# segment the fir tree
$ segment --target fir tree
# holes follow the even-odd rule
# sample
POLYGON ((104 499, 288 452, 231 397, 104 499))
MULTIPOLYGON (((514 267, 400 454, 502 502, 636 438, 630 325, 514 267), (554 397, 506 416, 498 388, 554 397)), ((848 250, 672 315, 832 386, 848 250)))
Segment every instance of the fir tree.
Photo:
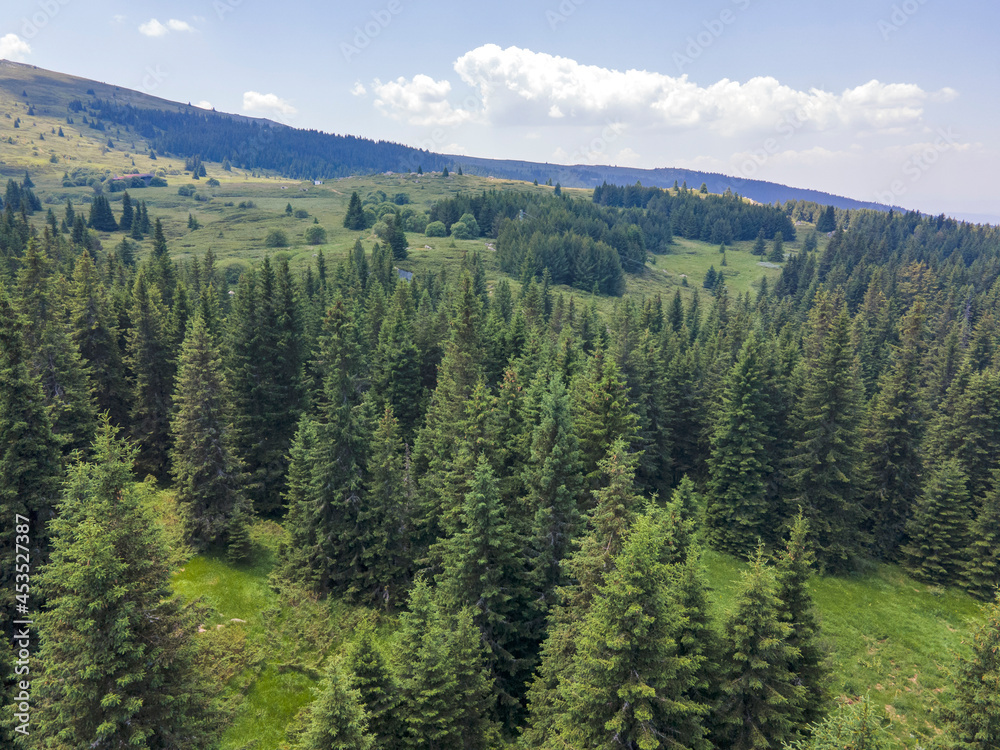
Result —
POLYGON ((344 221, 344 227, 353 231, 361 231, 367 228, 367 224, 360 198, 356 192, 352 192, 347 212, 344 221))
POLYGON ((668 587, 668 569, 661 561, 666 530, 650 515, 639 517, 615 562, 615 566, 601 586, 581 626, 581 636, 573 667, 573 679, 563 683, 568 708, 561 731, 570 746, 648 748, 710 748, 701 719, 708 709, 693 702, 689 692, 695 682, 697 659, 680 655, 677 638, 683 628, 684 612, 668 587))
POLYGON ((483 750, 493 747, 498 739, 497 728, 489 718, 491 685, 486 668, 486 651, 469 609, 452 614, 442 606, 440 598, 423 579, 417 581, 410 594, 409 611, 401 617, 398 662, 402 703, 400 713, 406 725, 404 748, 483 750))
POLYGON ((131 477, 135 450, 118 438, 106 417, 94 443, 94 463, 79 462, 70 469, 59 516, 52 524, 53 556, 39 578, 50 609, 37 619, 42 645, 39 656, 46 670, 34 683, 36 729, 32 737, 46 745, 71 747, 130 746, 208 748, 216 743, 218 725, 211 688, 195 675, 194 623, 170 595, 170 576, 164 539, 144 496, 147 485, 136 485, 131 477))
POLYGON ((905 528, 910 542, 902 549, 904 566, 914 576, 926 582, 948 585, 959 583, 965 565, 966 551, 970 541, 971 505, 966 475, 957 459, 946 459, 930 473, 924 491, 914 507, 913 514, 905 528))
POLYGON ((774 573, 766 565, 759 550, 748 571, 744 572, 733 610, 725 625, 729 677, 724 685, 720 713, 720 737, 722 746, 736 750, 766 750, 795 737, 797 729, 795 721, 805 688, 798 686, 789 666, 797 655, 787 642, 793 628, 781 619, 782 606, 775 593, 774 573))
POLYGON ((177 490, 177 498, 184 509, 188 538, 198 550, 228 539, 228 532, 242 512, 241 475, 239 462, 233 451, 232 437, 226 399, 226 387, 217 345, 207 330, 203 317, 196 315, 188 329, 179 360, 171 428, 172 439, 171 468, 177 490))
POLYGON ((132 305, 129 311, 130 326, 127 348, 127 363, 135 376, 135 387, 132 408, 131 435, 140 448, 135 467, 143 474, 149 474, 162 479, 168 475, 169 423, 174 375, 166 329, 166 313, 157 287, 148 283, 144 267, 137 275, 132 294, 132 305))
POLYGON ((710 476, 706 520, 713 543, 724 550, 738 556, 745 556, 753 550, 760 539, 769 539, 775 518, 774 509, 769 507, 766 495, 766 480, 771 471, 770 441, 767 429, 769 406, 765 395, 766 375, 762 345, 757 335, 752 333, 743 346, 727 377, 722 396, 722 401, 711 440, 712 451, 707 461, 710 476))
POLYGON ((897 741, 888 728, 888 722, 882 712, 874 705, 869 696, 865 695, 857 701, 843 704, 821 722, 810 726, 812 736, 808 739, 798 740, 787 746, 788 750, 891 750, 899 746, 897 741))
POLYGON ((955 697, 950 712, 950 723, 948 735, 955 750, 992 750, 1000 745, 1000 592, 996 599, 985 608, 985 620, 973 636, 972 643, 972 655, 960 658, 957 669, 955 697))
POLYGON ((834 206, 830 205, 825 210, 820 216, 816 223, 816 232, 829 233, 836 230, 836 219, 834 206))
POLYGON ((135 211, 131 199, 127 190, 123 193, 122 206, 122 215, 119 224, 119 228, 124 232, 131 232, 133 225, 135 211))
POLYGON ((402 437, 411 444, 421 415, 422 387, 420 380, 420 354, 415 342, 411 317, 408 307, 408 296, 400 293, 406 287, 401 285, 394 296, 394 302, 387 319, 381 328, 374 360, 372 389, 377 396, 391 406, 394 414, 399 421, 402 437))
POLYGON ((766 240, 764 230, 765 229, 761 228, 750 251, 752 255, 759 256, 764 256, 766 251, 766 240))
POLYGON ((118 224, 114 217, 113 213, 107 198, 102 195, 98 195, 94 199, 91 205, 88 226, 100 232, 113 232, 118 230, 118 224))
POLYGON ((366 623, 360 628, 356 638, 348 648, 344 663, 352 687, 358 691, 360 703, 368 717, 368 729, 375 739, 378 750, 398 750, 403 747, 404 724, 399 714, 401 701, 398 682, 386 657, 376 644, 372 626, 366 623))
POLYGON ((994 476, 994 487, 985 497, 970 528, 970 538, 962 585, 973 595, 983 600, 989 600, 1000 585, 1000 483, 994 476))
POLYGON ((808 543, 808 523, 801 514, 793 521, 787 543, 776 563, 777 596, 781 604, 782 619, 792 627, 786 642, 793 650, 789 668, 797 677, 797 683, 805 689, 798 707, 799 723, 813 723, 822 718, 827 697, 825 654, 819 642, 819 621, 807 585, 812 572, 813 555, 808 543))
POLYGON ((783 263, 785 260, 785 256, 783 246, 783 233, 779 231, 774 236, 772 248, 768 256, 768 261, 775 263, 783 263))
POLYGON ((304 732, 296 746, 296 750, 374 750, 376 739, 369 731, 368 716, 362 704, 360 692, 351 686, 340 665, 335 661, 330 667, 320 687, 320 695, 310 709, 310 721, 308 729, 304 732))

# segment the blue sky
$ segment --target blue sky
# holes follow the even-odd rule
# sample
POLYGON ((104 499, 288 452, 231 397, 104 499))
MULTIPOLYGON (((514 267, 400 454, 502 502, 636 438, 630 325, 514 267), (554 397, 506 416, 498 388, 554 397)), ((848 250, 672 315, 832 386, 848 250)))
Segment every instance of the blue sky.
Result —
POLYGON ((773 0, 649 1, 547 0, 482 4, 380 0, 347 3, 265 2, 261 0, 187 0, 167 2, 120 2, 113 0, 6 0, 0 8, 0 56, 223 110, 270 117, 294 126, 387 139, 450 153, 568 163, 606 163, 643 167, 680 166, 770 180, 934 212, 1000 217, 1000 202, 995 197, 1000 106, 1000 4, 979 0, 853 0, 804 3, 773 0))

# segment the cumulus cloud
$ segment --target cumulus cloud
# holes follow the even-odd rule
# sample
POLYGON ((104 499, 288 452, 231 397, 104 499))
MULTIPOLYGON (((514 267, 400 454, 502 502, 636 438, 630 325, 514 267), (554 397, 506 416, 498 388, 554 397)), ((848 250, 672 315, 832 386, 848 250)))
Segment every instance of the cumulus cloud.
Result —
POLYGON ((358 80, 351 89, 350 93, 355 96, 363 96, 367 94, 367 91, 364 85, 358 80))
POLYGON ((139 31, 144 35, 151 37, 161 37, 167 35, 170 31, 187 32, 193 32, 196 30, 190 24, 184 21, 176 19, 169 19, 165 25, 155 18, 151 18, 150 20, 139 25, 139 31))
POLYGON ((248 112, 255 112, 273 115, 293 115, 297 113, 297 109, 285 100, 272 93, 263 94, 255 91, 248 91, 243 94, 243 111, 248 112))
POLYGON ((30 45, 13 32, 0 37, 0 58, 16 62, 23 62, 31 51, 30 45))
POLYGON ((453 126, 469 121, 475 116, 469 109, 454 106, 447 100, 452 88, 450 81, 436 81, 427 75, 418 74, 410 81, 403 77, 386 83, 376 80, 372 86, 377 98, 374 102, 376 108, 388 115, 397 119, 404 119, 411 124, 420 126, 437 125, 453 126))
POLYGON ((642 127, 677 130, 702 128, 725 135, 757 130, 772 130, 784 122, 794 127, 818 131, 845 128, 880 131, 918 125, 928 102, 950 101, 958 94, 952 89, 929 92, 914 84, 884 83, 874 80, 838 93, 813 88, 805 91, 792 88, 771 77, 756 77, 743 82, 724 79, 704 87, 686 78, 645 70, 615 70, 525 49, 485 44, 457 58, 453 66, 461 81, 477 92, 475 107, 465 103, 458 108, 449 101, 452 85, 448 80, 436 81, 424 74, 376 86, 378 108, 386 114, 421 125, 453 125, 473 119, 504 125, 537 125, 552 124, 599 125, 615 120, 642 127))
POLYGON ((200 101, 195 103, 194 106, 204 109, 209 110, 213 109, 213 105, 209 101, 205 100, 200 101))

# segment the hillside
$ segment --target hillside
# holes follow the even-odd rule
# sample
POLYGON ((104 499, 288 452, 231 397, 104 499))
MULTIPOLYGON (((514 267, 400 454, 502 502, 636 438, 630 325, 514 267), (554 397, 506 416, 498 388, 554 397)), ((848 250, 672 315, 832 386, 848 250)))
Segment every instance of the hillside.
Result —
POLYGON ((380 172, 411 172, 420 167, 431 172, 462 166, 467 173, 514 180, 559 183, 566 187, 592 188, 602 183, 631 184, 640 181, 643 185, 670 188, 677 182, 696 188, 704 182, 711 192, 721 194, 729 190, 761 203, 784 203, 790 200, 814 202, 843 209, 889 210, 887 206, 768 182, 690 170, 667 168, 649 169, 580 165, 568 166, 437 154, 392 143, 377 142, 358 137, 292 129, 267 120, 202 110, 130 90, 7 61, 0 61, 0 92, 39 106, 36 112, 59 117, 72 100, 103 102, 104 118, 139 129, 158 148, 180 158, 199 154, 207 161, 221 162, 226 159, 247 169, 273 170, 284 176, 308 179, 380 172))

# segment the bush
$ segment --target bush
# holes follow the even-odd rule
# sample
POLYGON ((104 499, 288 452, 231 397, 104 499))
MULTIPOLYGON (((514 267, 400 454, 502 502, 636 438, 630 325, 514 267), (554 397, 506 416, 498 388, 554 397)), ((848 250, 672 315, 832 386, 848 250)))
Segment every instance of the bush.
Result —
POLYGON ((299 209, 294 211, 294 217, 300 219, 304 219, 309 217, 308 211, 303 209, 299 209))
POLYGON ((288 247, 288 238, 286 233, 278 228, 268 233, 265 240, 265 246, 271 248, 288 247))
POLYGON ((220 183, 217 179, 213 177, 208 179, 206 183, 207 187, 219 187, 220 183))
POLYGON ((397 205, 405 205, 410 203, 410 196, 406 193, 398 193, 393 196, 393 202, 397 205))
POLYGON ((429 237, 444 237, 447 235, 447 231, 443 222, 439 221, 435 221, 427 224, 425 230, 425 235, 429 237))
MULTIPOLYGON (((474 215, 470 213, 464 213, 459 220, 459 221, 467 226, 472 237, 478 237, 481 233, 479 225, 474 215)), ((454 233, 454 228, 452 230, 454 233)))
POLYGON ((309 245, 316 245, 325 244, 327 239, 327 235, 325 230, 322 226, 314 225, 306 229, 305 236, 306 240, 309 245))
POLYGON ((451 234, 454 239, 465 240, 472 239, 474 236, 469 226, 463 222, 459 221, 451 225, 451 234))
POLYGON ((188 185, 183 185, 178 188, 178 195, 188 197, 194 195, 195 191, 194 186, 188 185))

